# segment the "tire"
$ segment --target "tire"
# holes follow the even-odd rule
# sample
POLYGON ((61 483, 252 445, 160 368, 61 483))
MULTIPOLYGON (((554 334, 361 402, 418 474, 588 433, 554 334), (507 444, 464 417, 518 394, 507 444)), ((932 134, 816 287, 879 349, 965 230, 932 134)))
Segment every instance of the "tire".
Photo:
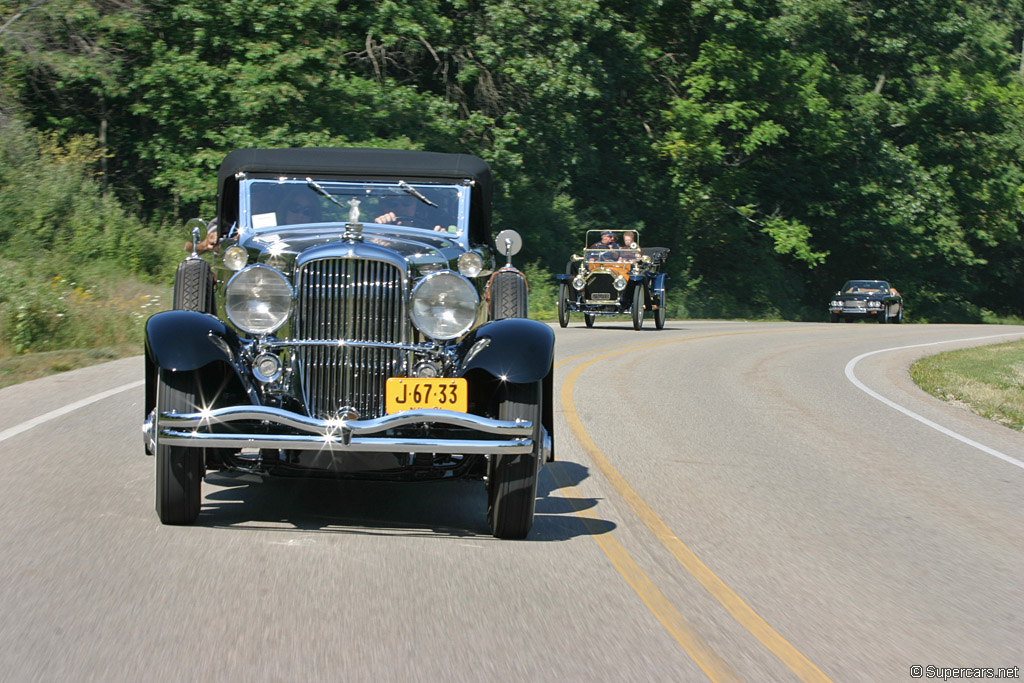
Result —
POLYGON ((667 315, 666 300, 666 296, 663 292, 658 298, 658 307, 655 313, 655 324, 657 330, 662 330, 665 325, 667 315))
POLYGON ((542 449, 541 440, 543 436, 542 417, 542 381, 529 384, 509 384, 506 397, 499 406, 499 420, 525 419, 534 422, 533 439, 534 447, 532 453, 495 455, 489 478, 487 517, 493 536, 504 539, 521 539, 526 537, 532 527, 535 511, 537 493, 538 471, 542 449))
MULTIPOLYGON (((203 451, 199 449, 161 445, 158 438, 156 458, 156 488, 155 505, 160 522, 169 525, 191 525, 198 516, 201 505, 201 484, 204 473, 203 451)), ((157 413, 170 412, 194 412, 200 395, 197 386, 198 376, 193 372, 172 372, 160 369, 159 377, 157 413)))
POLYGON ((180 310, 190 310, 216 315, 216 308, 214 293, 215 277, 210 266, 204 259, 189 258, 179 264, 175 276, 173 294, 173 308, 180 310))
POLYGON ((896 317, 890 321, 896 324, 901 324, 903 320, 903 312, 902 305, 896 317))
POLYGON ((559 288, 558 309, 559 327, 566 328, 569 322, 568 295, 568 285, 561 283, 559 288))
POLYGON ((889 322, 888 309, 887 307, 883 307, 878 317, 878 324, 886 324, 889 322))
POLYGON ((594 314, 586 313, 585 312, 584 317, 585 324, 587 328, 591 328, 594 326, 595 318, 596 317, 594 314))
POLYGON ((830 315, 830 323, 835 323, 839 322, 841 318, 838 314, 832 313, 830 315))
POLYGON ((528 296, 525 279, 516 271, 503 271, 496 274, 491 283, 490 294, 491 320, 500 320, 510 318, 528 318, 528 296))
POLYGON ((631 309, 634 330, 639 330, 642 328, 644 319, 644 290, 642 284, 637 284, 634 288, 631 309))

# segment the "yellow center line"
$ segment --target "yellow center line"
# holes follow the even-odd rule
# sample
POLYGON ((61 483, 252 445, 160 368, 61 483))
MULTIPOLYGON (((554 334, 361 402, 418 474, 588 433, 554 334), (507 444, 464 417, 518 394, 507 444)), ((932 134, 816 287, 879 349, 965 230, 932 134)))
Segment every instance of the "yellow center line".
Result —
MULTIPOLYGON (((577 413, 573 399, 574 384, 582 372, 597 362, 637 350, 708 338, 788 331, 782 330, 712 334, 650 344, 636 345, 599 356, 577 366, 562 383, 561 403, 565 418, 579 443, 598 469, 637 516, 676 559, 733 617, 803 681, 831 681, 828 677, 774 629, 700 560, 670 529, 634 490, 610 463, 587 433, 577 413)), ((619 570, 652 611, 663 596, 655 587, 632 582, 621 568, 619 570), (645 593, 652 588, 656 594, 645 593)), ((658 612, 654 612, 662 622, 705 671, 709 670, 658 612)), ((618 569, 623 558, 611 554, 600 540, 598 542, 618 569)), ((611 536, 602 529, 593 536, 599 539, 611 536)), ((556 367, 572 360, 589 354, 580 354, 558 363, 556 367)), ((630 563, 631 559, 616 541, 614 544, 630 563)), ((575 513, 582 518, 581 510, 575 513)))
POLYGON ((613 535, 608 533, 604 522, 592 511, 584 508, 579 502, 584 496, 558 467, 548 466, 547 470, 551 473, 557 485, 574 509, 575 514, 581 518, 588 531, 616 568, 664 627, 680 644, 711 681, 724 682, 740 680, 720 656, 706 643, 669 600, 656 586, 613 535))

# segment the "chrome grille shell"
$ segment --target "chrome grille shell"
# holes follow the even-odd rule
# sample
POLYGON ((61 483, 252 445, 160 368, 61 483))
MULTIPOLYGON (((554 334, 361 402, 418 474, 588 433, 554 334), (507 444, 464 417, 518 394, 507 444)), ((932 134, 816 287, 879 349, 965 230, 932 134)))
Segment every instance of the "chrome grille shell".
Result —
POLYGON ((295 272, 295 306, 291 329, 292 339, 301 343, 295 347, 295 361, 305 405, 309 416, 321 419, 335 419, 343 410, 354 409, 362 420, 376 418, 385 414, 385 387, 387 378, 403 374, 408 363, 407 350, 386 346, 408 344, 411 332, 406 311, 407 273, 403 261, 372 245, 350 244, 311 250, 299 258, 295 272), (362 341, 373 345, 360 346, 362 341))

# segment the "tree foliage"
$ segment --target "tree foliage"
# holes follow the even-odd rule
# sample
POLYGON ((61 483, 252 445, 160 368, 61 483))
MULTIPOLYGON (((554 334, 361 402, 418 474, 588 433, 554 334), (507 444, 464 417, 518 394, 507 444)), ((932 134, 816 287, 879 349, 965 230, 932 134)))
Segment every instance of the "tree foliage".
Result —
MULTIPOLYGON (((900 286, 918 319, 978 320, 988 313, 1024 316, 1024 58, 1024 1, 954 0, 452 0, 259 3, 203 0, 0 0, 0 116, 39 132, 28 157, 16 150, 27 138, 8 125, 0 132, 9 158, 33 158, 47 170, 46 182, 103 198, 82 214, 55 195, 34 201, 13 198, 31 188, 16 164, 2 171, 9 220, 0 241, 31 239, 103 255, 131 248, 106 233, 130 214, 151 225, 211 212, 215 198, 215 169, 228 150, 248 146, 353 145, 478 153, 492 164, 500 184, 496 209, 499 227, 514 227, 526 237, 523 259, 541 272, 560 272, 590 227, 638 227, 645 243, 669 246, 675 305, 693 315, 779 316, 820 320, 829 293, 848 277, 885 277, 900 286)), ((161 261, 149 246, 133 259, 161 261)))

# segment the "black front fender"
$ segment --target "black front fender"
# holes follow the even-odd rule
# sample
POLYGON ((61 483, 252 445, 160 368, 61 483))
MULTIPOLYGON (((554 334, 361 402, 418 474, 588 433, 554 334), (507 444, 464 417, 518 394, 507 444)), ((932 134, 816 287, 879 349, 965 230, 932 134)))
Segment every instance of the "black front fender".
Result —
POLYGON ((146 358, 161 369, 173 371, 189 371, 198 369, 220 360, 233 365, 239 349, 238 336, 220 320, 210 315, 194 311, 172 310, 155 314, 147 320, 145 334, 146 358))
POLYGON ((510 318, 483 324, 459 344, 458 355, 460 359, 459 377, 473 370, 482 370, 501 380, 516 383, 528 383, 544 379, 550 373, 554 356, 554 332, 549 326, 538 321, 519 318, 510 318))
POLYGON ((236 334, 222 322, 213 316, 193 311, 171 310, 152 315, 146 323, 145 338, 145 374, 146 384, 145 415, 155 407, 158 371, 187 372, 210 367, 207 380, 221 386, 230 386, 235 394, 245 397, 247 384, 239 374, 235 363, 240 349, 240 343, 236 334))

